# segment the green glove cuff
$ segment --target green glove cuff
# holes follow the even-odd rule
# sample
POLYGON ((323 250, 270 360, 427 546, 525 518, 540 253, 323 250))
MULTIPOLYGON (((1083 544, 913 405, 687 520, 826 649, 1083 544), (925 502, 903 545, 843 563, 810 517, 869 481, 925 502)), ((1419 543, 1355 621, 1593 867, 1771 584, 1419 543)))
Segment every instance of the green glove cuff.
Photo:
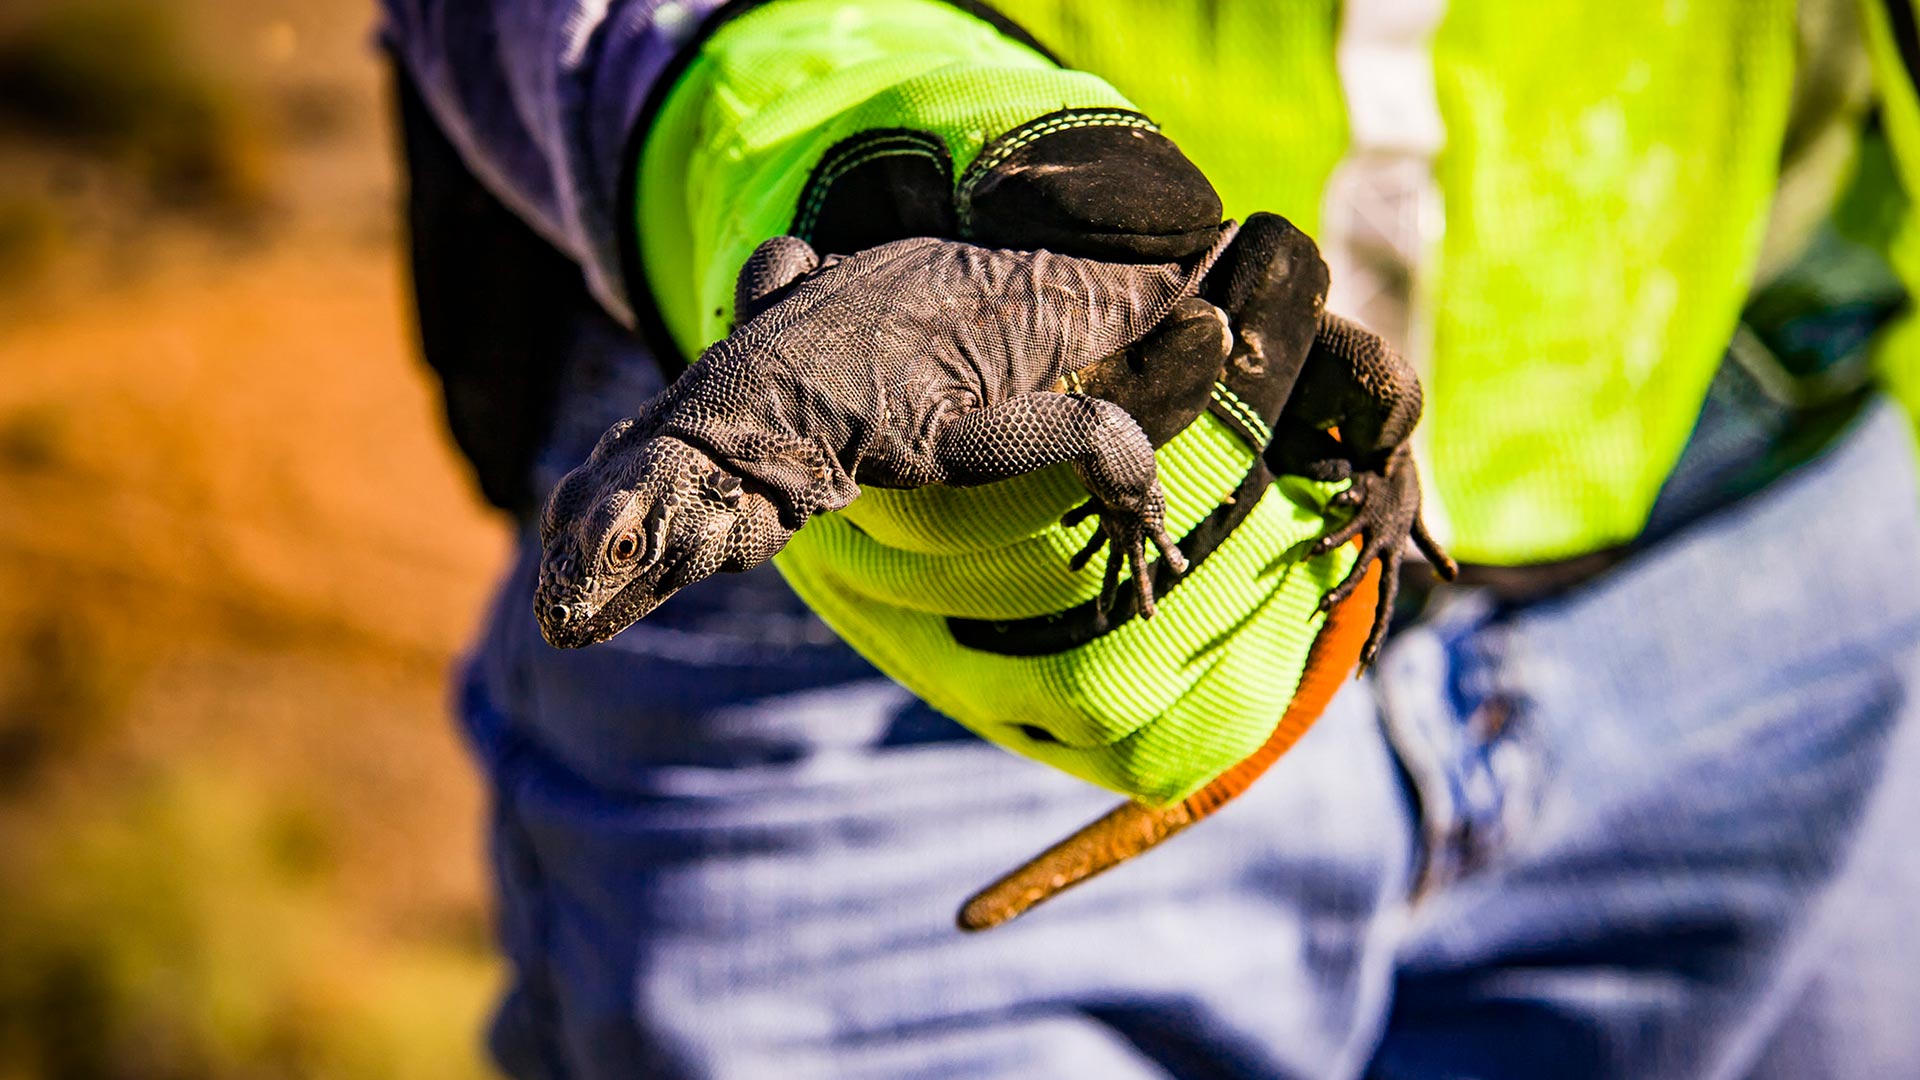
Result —
POLYGON ((960 176, 989 142, 1037 118, 1066 109, 1114 110, 1114 122, 1144 124, 1129 101, 1095 75, 1063 70, 986 22, 938 0, 775 0, 724 25, 706 42, 666 99, 643 144, 637 195, 641 262, 656 303, 675 342, 691 357, 730 328, 734 276, 758 242, 791 231, 808 178, 837 144, 861 132, 903 129, 931 134, 943 142, 953 176, 960 176))

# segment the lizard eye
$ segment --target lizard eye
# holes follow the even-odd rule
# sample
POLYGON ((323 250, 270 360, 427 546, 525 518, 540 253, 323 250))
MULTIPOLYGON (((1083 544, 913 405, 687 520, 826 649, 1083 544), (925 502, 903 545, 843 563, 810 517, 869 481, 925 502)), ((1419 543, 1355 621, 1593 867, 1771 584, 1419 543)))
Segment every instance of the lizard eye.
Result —
POLYGON ((639 541, 637 535, 630 531, 621 534, 615 539, 610 549, 610 553, 614 561, 620 563, 630 562, 639 553, 639 541))

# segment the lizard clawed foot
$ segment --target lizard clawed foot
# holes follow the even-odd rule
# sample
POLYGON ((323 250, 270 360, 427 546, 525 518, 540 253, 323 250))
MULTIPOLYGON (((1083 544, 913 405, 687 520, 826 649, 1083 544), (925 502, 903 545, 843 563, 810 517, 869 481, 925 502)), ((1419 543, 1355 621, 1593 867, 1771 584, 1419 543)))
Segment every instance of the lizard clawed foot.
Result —
POLYGON ((1330 500, 1330 509, 1352 511, 1347 521, 1326 531, 1309 549, 1309 557, 1321 557, 1358 536, 1362 541, 1361 551, 1345 579, 1321 599, 1320 611, 1330 611, 1353 592, 1375 560, 1383 563, 1382 579, 1371 632, 1361 652, 1360 663, 1369 667, 1377 656, 1390 622, 1406 543, 1410 538, 1440 578, 1450 581, 1457 576, 1457 566, 1432 537, 1420 515, 1421 497, 1418 476, 1409 451, 1403 446, 1393 451, 1382 470, 1355 470, 1350 487, 1330 500))
POLYGON ((1152 618, 1156 612, 1152 574, 1146 558, 1145 545, 1150 538, 1168 566, 1178 575, 1189 569, 1187 560, 1167 532, 1164 521, 1164 497, 1156 486, 1144 507, 1134 512, 1091 499, 1065 514, 1061 525, 1073 528, 1098 513, 1099 527, 1069 563, 1071 570, 1080 571, 1102 547, 1110 548, 1102 588, 1095 605, 1102 625, 1118 594, 1122 559, 1131 567, 1136 609, 1142 618, 1152 618))

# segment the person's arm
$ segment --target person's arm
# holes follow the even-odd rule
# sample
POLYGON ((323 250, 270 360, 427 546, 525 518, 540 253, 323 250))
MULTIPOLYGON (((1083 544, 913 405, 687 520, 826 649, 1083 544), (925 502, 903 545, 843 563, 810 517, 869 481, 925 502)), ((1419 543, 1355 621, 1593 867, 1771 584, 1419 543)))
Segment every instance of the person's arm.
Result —
MULTIPOLYGON (((1234 321, 1234 362, 1204 350, 1145 362, 1156 386, 1185 385, 1188 365, 1208 365, 1186 423, 1171 425, 1157 456, 1174 530, 1201 555, 1186 577, 1155 570, 1169 589, 1152 622, 1101 613, 1101 566, 1072 563, 1091 529, 1058 521, 1086 492, 1046 471, 982 489, 869 490, 843 513, 817 518, 783 551, 778 564, 806 600, 879 667, 990 740, 1158 806, 1185 799, 1266 744, 1293 695, 1323 622, 1319 605, 1381 555, 1396 563, 1408 529, 1368 528, 1368 558, 1344 547, 1308 552, 1343 478, 1272 483, 1260 455, 1316 340, 1327 273, 1310 240, 1271 216, 1250 227, 1204 290, 1234 321)), ((825 253, 849 253, 904 236, 945 236, 993 247, 1045 250, 1116 261, 1159 262, 1196 256, 1219 234, 1220 202, 1202 173, 1107 81, 1063 68, 1011 31, 937 0, 774 0, 717 29, 677 81, 644 139, 638 196, 641 261, 666 323, 690 355, 733 326, 734 275, 759 242, 793 233, 825 253)), ((1417 393, 1404 426, 1363 422, 1359 411, 1315 420, 1340 429, 1354 458, 1382 474, 1366 525, 1397 502, 1409 518, 1419 502, 1410 471, 1359 440, 1390 431, 1396 444, 1419 410, 1417 393)), ((875 302, 938 311, 939 285, 898 282, 875 302)), ((1005 317, 1017 321, 1041 309, 1009 293, 1005 317)), ((1145 418, 1187 403, 1168 400, 1129 410, 1145 418)), ((835 332, 863 339, 875 329, 857 318, 835 332)), ((1321 357, 1332 369, 1348 355, 1332 347, 1321 357)))
POLYGON ((485 187, 542 238, 581 266, 594 297, 623 323, 632 324, 630 283, 620 267, 623 238, 632 232, 630 158, 632 136, 658 81, 721 0, 384 0, 383 39, 436 125, 485 187))

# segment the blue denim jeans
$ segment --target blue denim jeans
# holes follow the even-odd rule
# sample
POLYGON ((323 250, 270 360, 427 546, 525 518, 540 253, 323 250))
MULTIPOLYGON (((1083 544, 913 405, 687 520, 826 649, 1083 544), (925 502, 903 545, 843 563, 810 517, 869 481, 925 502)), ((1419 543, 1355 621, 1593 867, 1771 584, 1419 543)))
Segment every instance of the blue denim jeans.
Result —
POLYGON ((1553 600, 1514 608, 1471 590, 1445 591, 1248 796, 1163 848, 984 936, 961 937, 951 920, 962 897, 1110 805, 1113 797, 978 742, 878 675, 831 637, 766 570, 689 591, 610 644, 563 654, 543 645, 528 614, 535 550, 527 543, 461 683, 461 712, 493 788, 501 935, 516 977, 492 1036, 501 1063, 521 1077, 1875 1077, 1920 1075, 1920 845, 1920 503, 1907 421, 1875 406, 1821 456, 1745 499, 1678 528, 1622 565, 1553 600))

